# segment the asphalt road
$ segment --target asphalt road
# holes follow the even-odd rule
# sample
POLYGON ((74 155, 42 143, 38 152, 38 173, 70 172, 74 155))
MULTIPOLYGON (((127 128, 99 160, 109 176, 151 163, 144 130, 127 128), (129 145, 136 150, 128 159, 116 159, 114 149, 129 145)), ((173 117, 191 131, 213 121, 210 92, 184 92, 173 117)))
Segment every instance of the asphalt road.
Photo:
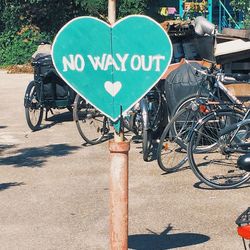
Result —
MULTIPOLYGON (((26 123, 24 114, 23 99, 25 89, 32 76, 27 74, 9 75, 2 71, 0 75, 1 98, 0 105, 0 224, 0 249, 21 250, 33 249, 37 250, 52 249, 79 249, 90 250, 108 249, 109 240, 108 235, 109 226, 108 221, 109 210, 108 206, 109 188, 109 155, 107 142, 94 146, 84 146, 70 114, 65 110, 56 113, 46 124, 46 128, 37 132, 31 132, 26 123)), ((132 142, 129 158, 129 249, 233 249, 243 249, 242 240, 237 236, 235 218, 249 206, 249 187, 222 191, 212 190, 200 184, 189 168, 173 174, 164 175, 155 161, 147 163, 143 162, 141 152, 141 145, 132 142)))

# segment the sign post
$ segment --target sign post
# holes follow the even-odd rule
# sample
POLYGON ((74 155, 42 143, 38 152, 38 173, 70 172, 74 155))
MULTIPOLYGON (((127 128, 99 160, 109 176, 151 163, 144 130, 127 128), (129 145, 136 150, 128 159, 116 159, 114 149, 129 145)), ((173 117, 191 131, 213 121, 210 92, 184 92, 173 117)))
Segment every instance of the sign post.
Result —
MULTIPOLYGON (((132 15, 115 22, 115 18, 116 0, 109 0, 109 23, 90 16, 75 18, 63 26, 56 36, 52 48, 52 55, 53 63, 60 77, 73 89, 88 102, 112 121, 116 127, 121 127, 121 117, 129 111, 150 89, 154 87, 164 74, 170 63, 172 56, 172 45, 167 34, 157 22, 147 16, 139 15, 132 15)), ((113 141, 109 142, 110 157, 111 161, 110 176, 110 249, 115 250, 124 250, 128 248, 128 154, 130 147, 130 142, 124 141, 123 132, 119 129, 118 134, 113 141)))
POLYGON ((109 142, 109 146, 111 162, 110 175, 110 223, 110 231, 109 229, 110 237, 110 249, 115 250, 119 249, 124 250, 128 249, 128 154, 130 147, 130 142, 125 141, 117 142, 115 140, 109 142))
MULTIPOLYGON (((119 249, 124 250, 128 249, 128 164, 128 154, 130 147, 130 141, 124 141, 124 135, 123 131, 119 129, 119 131, 114 131, 114 140, 109 142, 110 158, 111 162, 109 186, 110 190, 110 202, 109 209, 110 207, 109 216, 110 220, 109 224, 110 244, 110 249, 115 250, 119 249)), ((115 24, 116 18, 116 0, 109 0, 108 5, 108 18, 111 25, 115 24)), ((123 122, 120 118, 119 123, 123 122)))
POLYGON ((110 24, 114 24, 116 21, 116 0, 108 0, 108 19, 110 23, 110 24))

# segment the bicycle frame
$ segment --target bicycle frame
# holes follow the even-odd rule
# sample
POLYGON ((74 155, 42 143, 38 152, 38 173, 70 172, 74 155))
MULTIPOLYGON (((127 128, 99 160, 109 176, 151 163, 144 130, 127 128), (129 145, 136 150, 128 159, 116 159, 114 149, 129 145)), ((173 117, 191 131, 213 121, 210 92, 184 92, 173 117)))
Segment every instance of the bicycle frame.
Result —
MULTIPOLYGON (((209 91, 209 96, 207 101, 204 105, 215 105, 219 107, 225 104, 229 107, 228 105, 233 106, 239 107, 243 112, 244 110, 245 114, 242 121, 240 122, 236 125, 233 125, 238 127, 230 141, 230 143, 233 141, 241 125, 250 122, 250 119, 244 123, 243 122, 248 116, 250 112, 250 109, 247 109, 244 105, 237 97, 233 95, 231 91, 227 89, 223 83, 224 80, 228 80, 234 82, 235 80, 236 79, 226 77, 224 73, 218 72, 215 76, 211 74, 208 74, 204 72, 197 69, 196 68, 197 72, 198 72, 207 76, 211 76, 216 79, 215 83, 214 83, 212 91, 209 91), (229 103, 226 103, 222 101, 219 97, 220 96, 219 91, 220 91, 225 94, 229 101, 229 103), (218 93, 216 96, 216 92, 218 93)), ((205 118, 204 116, 201 120, 199 120, 197 124, 190 130, 188 135, 187 138, 187 143, 189 142, 193 132, 195 131, 196 127, 198 127, 200 123, 202 123, 205 118)), ((193 105, 197 105, 198 106, 203 103, 199 103, 199 96, 201 95, 201 91, 200 87, 197 94, 197 98, 194 102, 193 105)), ((222 133, 227 134, 229 128, 232 132, 235 128, 230 126, 223 132, 222 130, 222 133)))

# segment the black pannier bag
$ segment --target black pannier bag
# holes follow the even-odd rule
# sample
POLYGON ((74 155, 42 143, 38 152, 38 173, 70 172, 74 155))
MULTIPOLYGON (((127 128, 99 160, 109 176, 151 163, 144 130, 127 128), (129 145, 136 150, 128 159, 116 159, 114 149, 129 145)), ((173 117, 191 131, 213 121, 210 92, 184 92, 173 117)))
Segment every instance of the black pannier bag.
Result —
POLYGON ((61 100, 62 99, 67 99, 68 95, 69 86, 59 77, 55 71, 56 70, 52 70, 47 73, 43 80, 44 94, 44 98, 46 99, 50 99, 52 96, 52 98, 57 100, 57 99, 61 100))
POLYGON ((171 117, 173 113, 180 104, 184 101, 191 95, 195 96, 196 95, 201 83, 203 83, 204 89, 202 86, 202 95, 207 95, 208 91, 208 86, 206 80, 206 76, 196 71, 195 69, 202 70, 201 65, 195 62, 191 62, 189 63, 185 63, 173 71, 169 74, 165 81, 165 93, 167 98, 167 102, 171 117))
POLYGON ((42 78, 43 86, 43 96, 44 100, 64 100, 70 97, 71 101, 73 101, 75 96, 75 94, 73 90, 60 78, 55 69, 53 65, 52 59, 50 55, 38 54, 37 55, 34 60, 34 61, 38 62, 37 66, 35 66, 35 78, 39 78, 40 77, 42 78))

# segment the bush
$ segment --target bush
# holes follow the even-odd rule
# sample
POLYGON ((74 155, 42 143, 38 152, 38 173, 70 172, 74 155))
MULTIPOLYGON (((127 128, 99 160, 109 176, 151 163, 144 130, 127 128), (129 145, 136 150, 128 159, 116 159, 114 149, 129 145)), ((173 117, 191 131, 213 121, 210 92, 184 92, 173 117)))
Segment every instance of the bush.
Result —
POLYGON ((145 13, 147 9, 148 4, 148 0, 139 0, 141 1, 135 0, 121 0, 119 1, 118 2, 118 18, 124 17, 131 14, 145 14, 145 13))
POLYGON ((248 29, 250 29, 250 1, 248 0, 231 0, 230 3, 230 4, 233 8, 237 16, 238 15, 240 14, 243 15, 243 19, 242 24, 243 28, 248 29))
POLYGON ((74 2, 78 8, 80 8, 85 15, 95 16, 96 17, 101 18, 106 20, 108 15, 108 1, 106 0, 75 0, 74 2))
POLYGON ((24 26, 18 31, 5 31, 1 34, 0 39, 0 65, 6 66, 16 64, 23 64, 31 60, 31 56, 36 50, 39 43, 43 40, 47 40, 50 38, 44 33, 40 32, 39 28, 32 26, 24 26))
POLYGON ((38 44, 43 40, 52 41, 55 35, 58 31, 65 23, 74 17, 83 14, 83 10, 76 7, 72 0, 59 1, 41 0, 0 0, 0 65, 22 64, 30 60, 32 55, 37 48, 38 44))
MULTIPOLYGON (((5 0, 5 3, 2 8, 0 6, 0 14, 2 14, 0 18, 3 22, 5 26, 4 29, 6 30, 15 29, 19 29, 23 26, 28 25, 33 25, 39 27, 40 31, 48 33, 53 35, 67 22, 73 18, 80 15, 84 15, 84 10, 76 6, 72 0, 57 1, 43 0, 5 0)), ((0 0, 0 5, 2 1, 0 0)))
MULTIPOLYGON (((68 21, 75 17, 85 15, 90 15, 107 20, 108 12, 108 0, 66 0, 62 1, 40 0, 0 0, 0 65, 22 64, 27 62, 31 57, 41 40, 47 40, 52 41, 59 29, 68 21)), ((145 14, 154 0, 119 0, 117 3, 117 19, 131 14, 145 14)))

